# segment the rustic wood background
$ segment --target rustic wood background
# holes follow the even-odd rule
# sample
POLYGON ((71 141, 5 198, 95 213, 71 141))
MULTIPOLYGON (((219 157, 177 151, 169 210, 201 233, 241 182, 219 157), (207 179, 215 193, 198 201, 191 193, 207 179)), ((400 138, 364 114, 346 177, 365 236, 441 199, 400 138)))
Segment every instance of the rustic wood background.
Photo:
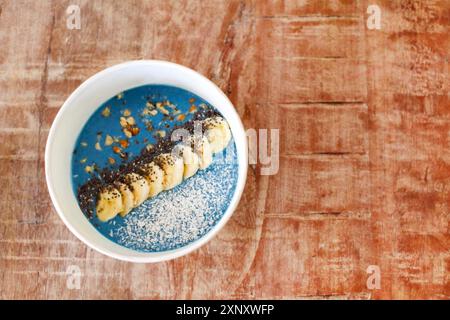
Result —
POLYGON ((143 299, 166 298, 353 298, 369 299, 390 298, 450 298, 450 245, 449 226, 450 192, 450 107, 449 99, 450 5, 449 0, 299 1, 227 1, 223 0, 191 1, 0 1, 0 182, 0 291, 1 298, 124 298, 143 299), (145 265, 116 261, 89 249, 71 234, 54 211, 46 188, 43 156, 47 134, 56 113, 69 94, 85 79, 108 66, 132 59, 164 59, 186 65, 206 75, 226 92, 236 107, 247 128, 280 128, 280 170, 276 176, 259 175, 259 166, 250 168, 244 197, 234 217, 213 241, 190 255, 169 262, 145 265), (374 3, 381 7, 382 30, 369 30, 366 26, 368 4, 374 3), (66 28, 66 9, 72 3, 81 7, 81 31, 66 28), (82 273, 80 290, 67 288, 67 268, 78 265, 82 273), (381 289, 371 289, 366 286, 369 265, 380 266, 381 289))

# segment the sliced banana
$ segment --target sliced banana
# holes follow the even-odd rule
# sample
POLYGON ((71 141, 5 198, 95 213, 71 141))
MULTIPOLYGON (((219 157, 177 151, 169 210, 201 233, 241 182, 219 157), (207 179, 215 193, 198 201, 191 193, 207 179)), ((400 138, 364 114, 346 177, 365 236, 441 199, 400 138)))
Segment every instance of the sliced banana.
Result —
POLYGON ((153 162, 143 165, 142 169, 145 173, 145 177, 148 183, 149 187, 149 197, 153 197, 160 193, 163 189, 163 185, 164 171, 157 165, 153 162))
POLYGON ((221 118, 221 124, 222 128, 224 131, 225 135, 225 139, 224 142, 226 148, 232 137, 231 129, 230 128, 228 123, 225 119, 221 118))
POLYGON ((183 178, 184 167, 183 158, 174 156, 170 153, 166 153, 160 155, 155 158, 155 162, 164 172, 163 182, 163 186, 164 190, 168 190, 173 188, 182 182, 183 178))
POLYGON ((203 121, 203 125, 205 128, 205 133, 209 143, 210 143, 212 153, 216 153, 222 151, 228 144, 231 139, 231 132, 229 128, 228 123, 222 117, 218 116, 216 117, 208 118, 203 121))
POLYGON ((126 183, 118 182, 114 184, 120 192, 121 194, 123 205, 122 211, 119 212, 119 215, 122 217, 126 216, 133 208, 134 206, 134 197, 133 193, 126 183))
POLYGON ((199 158, 199 167, 200 169, 204 169, 208 167, 212 162, 212 154, 211 147, 209 143, 207 138, 204 136, 198 138, 193 136, 191 136, 188 141, 199 158))
POLYGON ((155 196, 164 190, 169 190, 180 184, 183 180, 193 176, 198 170, 207 168, 212 162, 214 153, 218 153, 227 147, 231 139, 231 132, 228 124, 225 119, 219 116, 215 116, 204 120, 203 125, 205 129, 205 135, 198 137, 190 136, 187 141, 176 146, 171 153, 166 153, 158 155, 153 161, 140 167, 142 175, 135 173, 129 173, 111 186, 105 187, 101 192, 97 204, 97 215, 100 220, 104 222, 113 218, 118 214, 123 217, 127 215, 133 208, 138 206, 144 202, 147 198, 155 196))
POLYGON ((183 178, 186 179, 192 176, 198 171, 199 167, 199 163, 200 161, 198 156, 193 150, 190 146, 183 144, 177 144, 179 145, 175 146, 175 150, 176 154, 180 156, 183 160, 184 166, 183 178))
POLYGON ((124 177, 123 182, 127 184, 131 190, 134 198, 133 207, 136 207, 143 203, 148 197, 150 189, 147 180, 143 177, 142 176, 135 173, 129 173, 124 177))
POLYGON ((123 205, 121 193, 117 189, 110 186, 103 189, 100 194, 97 204, 96 210, 97 216, 99 220, 105 222, 115 217, 119 213, 123 211, 123 205))

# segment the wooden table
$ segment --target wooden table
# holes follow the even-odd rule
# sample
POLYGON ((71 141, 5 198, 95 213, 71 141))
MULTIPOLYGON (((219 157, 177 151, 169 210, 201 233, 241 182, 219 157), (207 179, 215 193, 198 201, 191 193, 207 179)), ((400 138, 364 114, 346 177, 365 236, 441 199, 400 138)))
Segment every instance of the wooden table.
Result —
POLYGON ((446 0, 364 1, 219 1, 4 1, 0 2, 0 178, 2 190, 0 194, 0 298, 121 298, 144 299, 165 298, 368 298, 450 298, 450 102, 449 98, 450 2, 446 0), (66 98, 84 79, 109 66, 131 59, 160 59, 173 61, 198 70, 220 86, 233 102, 247 128, 280 128, 280 167, 277 175, 260 175, 261 165, 251 166, 243 199, 230 222, 210 243, 186 257, 159 264, 134 264, 113 260, 90 249, 73 236, 58 217, 49 198, 45 181, 44 152, 47 135, 53 119, 66 98), (381 30, 366 27, 368 4, 377 4, 381 10, 381 30), (71 4, 80 5, 81 29, 68 29, 66 9, 71 4), (80 289, 68 284, 70 270, 81 271, 80 289), (380 287, 367 285, 368 277, 379 269, 380 287))

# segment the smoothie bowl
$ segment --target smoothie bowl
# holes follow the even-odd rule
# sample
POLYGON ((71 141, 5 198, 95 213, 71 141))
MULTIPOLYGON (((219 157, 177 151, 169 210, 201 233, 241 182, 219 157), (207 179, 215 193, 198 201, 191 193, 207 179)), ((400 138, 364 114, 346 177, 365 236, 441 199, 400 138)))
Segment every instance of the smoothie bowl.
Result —
POLYGON ((57 212, 69 229, 81 240, 99 252, 118 259, 135 262, 157 262, 182 256, 198 248, 212 238, 225 224, 237 206, 245 184, 247 165, 246 135, 241 122, 232 104, 219 88, 197 72, 179 65, 162 61, 133 61, 111 67, 91 77, 77 88, 66 101, 57 115, 49 133, 45 154, 46 179, 50 195, 57 212))

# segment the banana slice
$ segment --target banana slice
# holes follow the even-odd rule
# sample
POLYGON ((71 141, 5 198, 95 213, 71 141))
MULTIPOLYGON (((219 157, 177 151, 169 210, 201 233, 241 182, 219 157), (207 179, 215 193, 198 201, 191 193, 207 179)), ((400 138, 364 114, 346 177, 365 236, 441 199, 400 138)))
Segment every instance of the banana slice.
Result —
POLYGON ((200 161, 198 156, 193 150, 190 146, 183 144, 178 144, 175 148, 175 153, 183 159, 184 167, 183 178, 186 179, 192 176, 198 171, 199 167, 199 163, 200 161))
POLYGON ((122 198, 123 206, 122 211, 119 212, 119 215, 122 217, 126 216, 133 208, 134 204, 134 197, 133 193, 129 187, 125 184, 121 182, 116 182, 115 185, 121 194, 122 198))
POLYGON ((115 217, 119 213, 123 210, 123 205, 121 193, 115 188, 111 186, 108 186, 103 189, 100 194, 97 204, 96 210, 97 216, 99 220, 105 222, 115 217))
POLYGON ((153 197, 160 193, 163 189, 163 185, 164 171, 157 165, 153 162, 146 164, 142 167, 142 169, 145 173, 145 177, 148 183, 149 187, 149 197, 153 197))
POLYGON ((170 153, 166 153, 160 155, 155 158, 155 163, 161 167, 164 172, 163 181, 163 186, 164 190, 168 190, 173 188, 182 182, 183 178, 184 164, 182 158, 174 156, 170 153))
POLYGON ((210 144, 205 136, 200 137, 202 138, 197 138, 193 136, 191 136, 188 140, 192 148, 199 158, 199 167, 200 169, 204 169, 208 167, 212 162, 212 153, 210 144))
POLYGON ((132 192, 134 198, 133 207, 136 207, 143 203, 148 197, 150 189, 147 180, 143 177, 135 173, 129 173, 124 177, 123 182, 128 185, 132 192))
POLYGON ((228 144, 231 139, 231 132, 227 123, 223 117, 218 116, 203 120, 203 124, 206 130, 206 136, 211 146, 211 152, 216 153, 222 151, 228 144))

